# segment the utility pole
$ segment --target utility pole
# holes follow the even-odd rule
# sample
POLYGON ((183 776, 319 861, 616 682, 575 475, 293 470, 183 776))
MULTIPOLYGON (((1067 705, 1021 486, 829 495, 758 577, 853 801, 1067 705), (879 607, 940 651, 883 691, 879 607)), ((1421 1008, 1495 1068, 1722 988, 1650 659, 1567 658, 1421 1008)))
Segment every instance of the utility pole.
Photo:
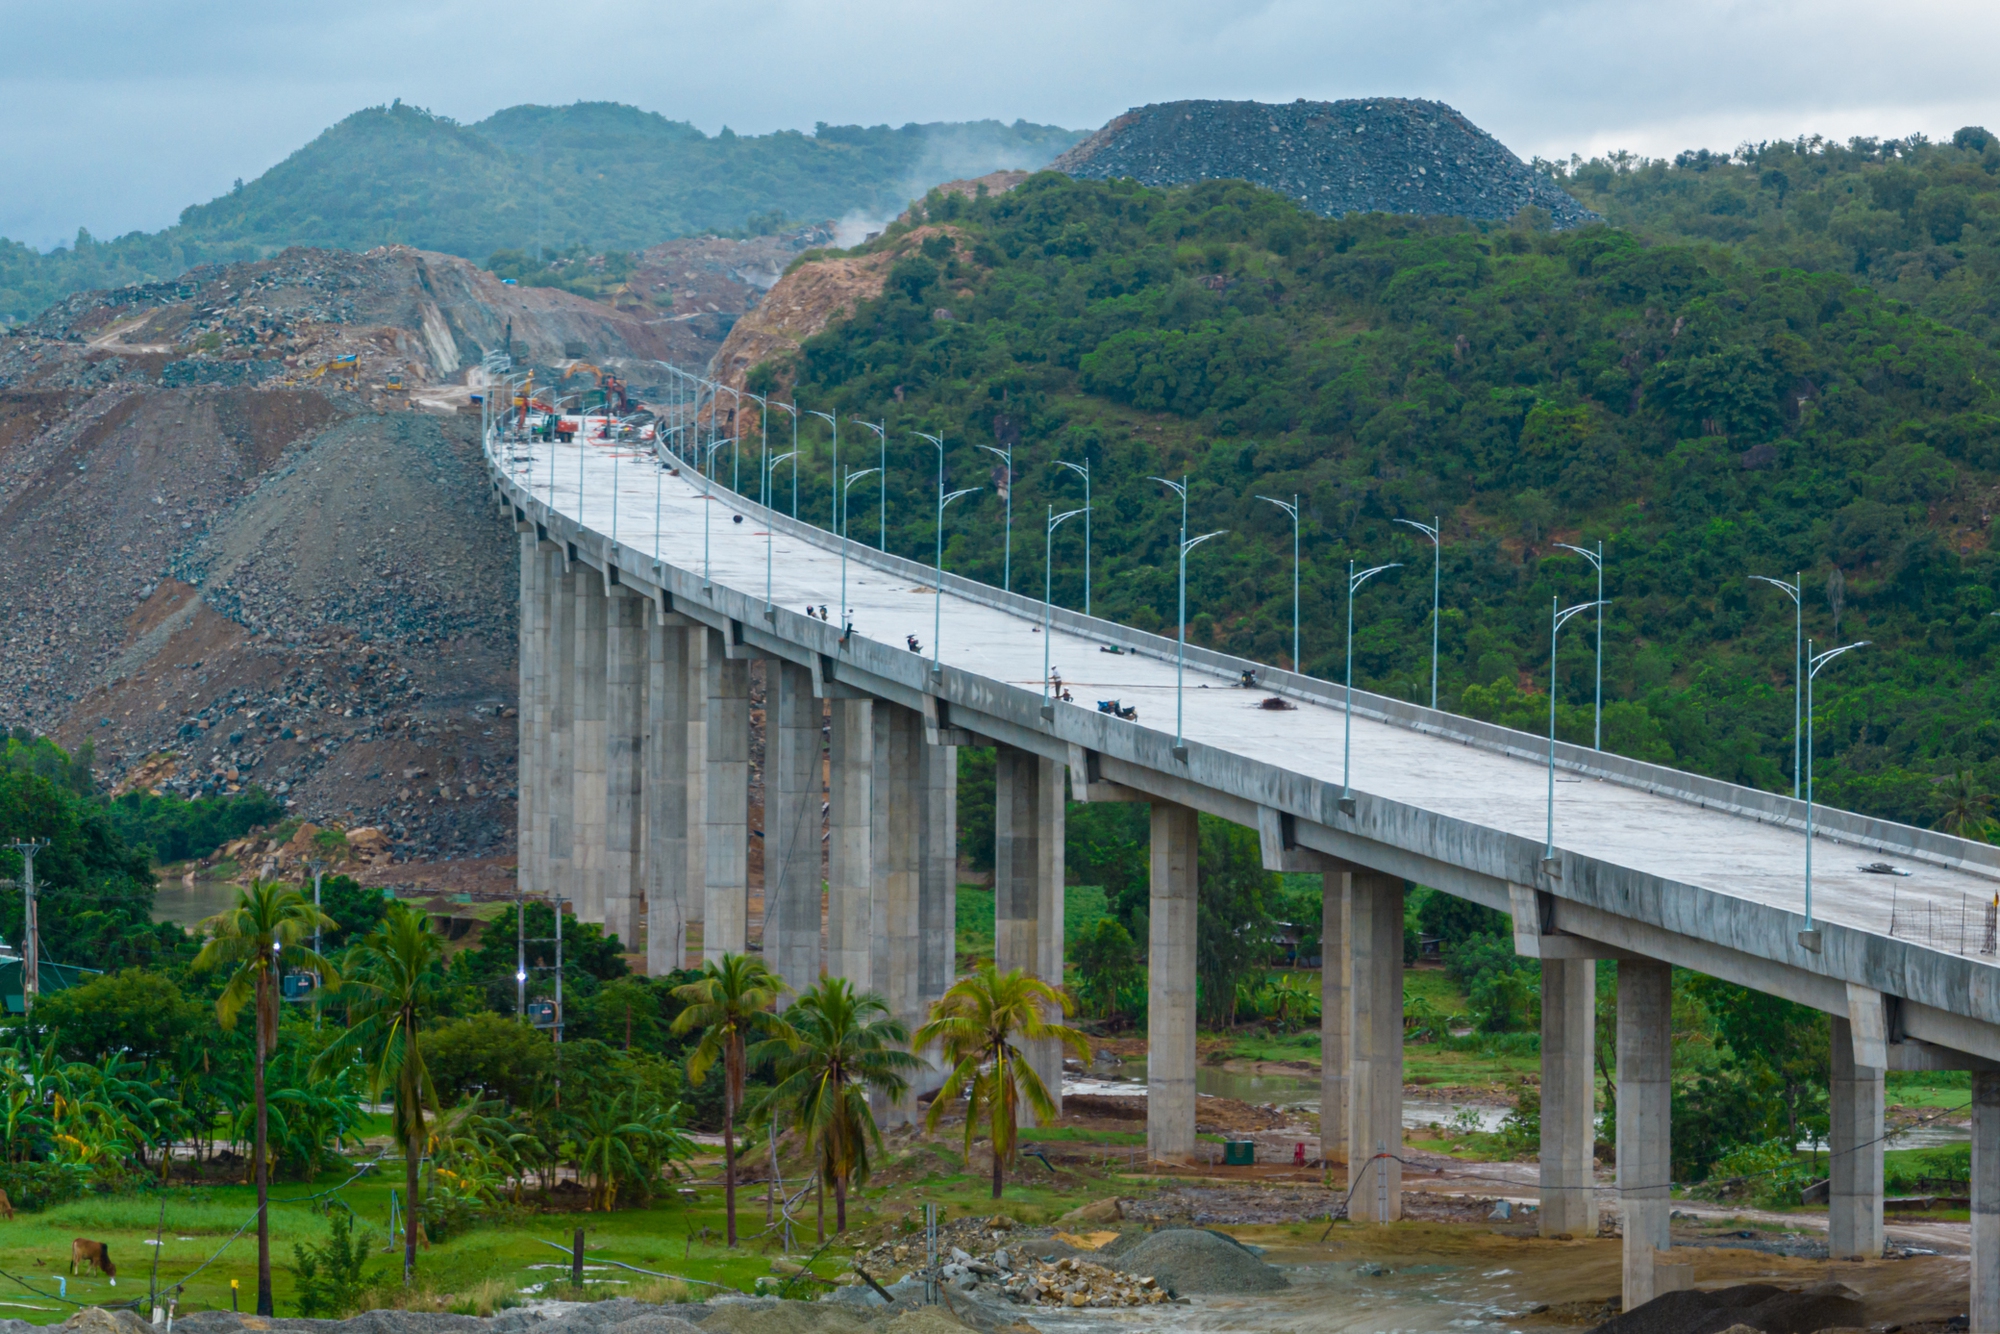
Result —
POLYGON ((517 890, 517 1021, 524 1023, 528 1022, 526 1011, 526 989, 527 969, 525 959, 525 894, 517 890))
POLYGON ((23 1013, 30 1013, 39 988, 39 935, 35 894, 34 861, 36 854, 50 842, 45 839, 16 840, 7 846, 23 857, 24 927, 22 949, 23 1013))
MULTIPOLYGON (((324 863, 315 859, 310 864, 313 875, 313 904, 315 911, 313 949, 315 956, 323 957, 320 920, 321 898, 324 863)), ((317 992, 320 979, 315 977, 314 1016, 314 1029, 318 1029, 320 1022, 320 1009, 317 992)))

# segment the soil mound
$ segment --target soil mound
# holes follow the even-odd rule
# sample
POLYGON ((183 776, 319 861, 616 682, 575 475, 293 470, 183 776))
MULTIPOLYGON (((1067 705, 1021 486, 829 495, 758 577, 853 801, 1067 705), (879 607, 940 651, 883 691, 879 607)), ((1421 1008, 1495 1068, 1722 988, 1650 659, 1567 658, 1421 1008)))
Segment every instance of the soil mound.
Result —
POLYGON ((1214 1232, 1196 1229, 1170 1229, 1160 1231, 1116 1257, 1116 1267, 1130 1274, 1150 1275, 1176 1295, 1195 1293, 1239 1294, 1288 1287, 1289 1281, 1282 1272, 1258 1258, 1238 1242, 1214 1232))
POLYGON ((1830 1281, 1803 1291, 1786 1291, 1764 1284, 1748 1284, 1712 1291, 1689 1290, 1667 1293, 1597 1326, 1591 1334, 1726 1334, 1735 1327, 1747 1327, 1765 1334, 1807 1334, 1839 1327, 1859 1327, 1865 1323, 1864 1308, 1854 1291, 1830 1281))
POLYGON ((1083 179, 1133 178, 1149 186, 1183 185, 1206 180, 1244 180, 1282 193, 1315 212, 1329 216, 1368 211, 1507 220, 1529 205, 1545 209, 1559 229, 1597 220, 1597 216, 1523 162, 1505 146, 1449 106, 1429 100, 1381 98, 1281 104, 1195 100, 1148 105, 1128 111, 1051 164, 1052 168, 1083 179))

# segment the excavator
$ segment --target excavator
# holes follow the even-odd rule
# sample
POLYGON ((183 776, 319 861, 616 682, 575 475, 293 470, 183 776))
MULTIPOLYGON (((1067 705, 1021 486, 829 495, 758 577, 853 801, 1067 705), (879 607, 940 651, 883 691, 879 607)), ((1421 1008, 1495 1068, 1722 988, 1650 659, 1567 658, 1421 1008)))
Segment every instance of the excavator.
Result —
POLYGON ((349 376, 349 389, 355 388, 358 383, 359 362, 358 353, 350 353, 334 358, 318 367, 307 379, 318 379, 330 371, 338 373, 344 371, 349 376))
POLYGON ((618 413, 627 415, 631 410, 627 382, 590 363, 573 360, 565 369, 565 378, 583 372, 588 372, 596 377, 598 389, 604 393, 607 405, 615 402, 618 413))

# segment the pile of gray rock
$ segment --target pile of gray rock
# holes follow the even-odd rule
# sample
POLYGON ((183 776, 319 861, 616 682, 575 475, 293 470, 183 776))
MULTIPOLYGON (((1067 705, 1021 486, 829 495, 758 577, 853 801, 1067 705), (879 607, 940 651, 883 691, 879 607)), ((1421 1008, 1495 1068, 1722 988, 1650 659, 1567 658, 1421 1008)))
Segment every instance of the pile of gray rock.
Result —
POLYGON ((1127 112, 1051 164, 1053 169, 1085 179, 1133 178, 1148 186, 1173 186, 1211 180, 1241 180, 1272 189, 1325 216, 1372 212, 1509 220, 1530 205, 1545 210, 1558 229, 1598 220, 1596 215, 1447 104, 1417 99, 1379 98, 1279 104, 1199 100, 1147 105, 1127 112))

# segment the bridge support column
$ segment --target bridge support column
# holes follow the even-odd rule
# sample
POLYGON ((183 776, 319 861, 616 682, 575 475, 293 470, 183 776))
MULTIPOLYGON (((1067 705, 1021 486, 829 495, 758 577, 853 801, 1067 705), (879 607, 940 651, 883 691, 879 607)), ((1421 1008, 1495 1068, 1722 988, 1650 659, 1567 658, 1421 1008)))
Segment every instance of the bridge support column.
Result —
POLYGON ((1656 1297, 1655 1252, 1670 1249, 1671 1115, 1671 966, 1662 962, 1622 959, 1618 967, 1617 1096, 1617 1175, 1623 1227, 1623 1306, 1628 1311, 1656 1297))
POLYGON ((606 682, 606 811, 607 827, 603 917, 605 934, 617 936, 627 952, 638 951, 641 903, 645 888, 645 760, 646 690, 648 683, 647 602, 624 588, 613 588, 607 607, 606 682))
POLYGON ((608 831, 606 775, 607 747, 607 597, 604 577, 598 570, 578 562, 576 569, 576 598, 574 679, 576 683, 575 724, 575 803, 573 856, 576 914, 580 921, 604 921, 604 882, 608 831))
POLYGON ((543 894, 575 898, 573 851, 574 838, 576 655, 576 572, 580 567, 568 563, 559 547, 544 551, 544 629, 549 647, 546 658, 548 690, 543 776, 545 840, 542 851, 544 873, 543 894))
POLYGON ((1195 983, 1198 858, 1198 814, 1193 808, 1157 801, 1151 806, 1148 969, 1149 973, 1147 1150, 1149 1160, 1173 1163, 1190 1161, 1195 1149, 1196 991, 1195 983))
POLYGON ((1595 960, 1587 959, 1543 959, 1542 965, 1541 1119, 1539 1231, 1543 1237, 1569 1236, 1580 1240, 1597 1235, 1597 1208, 1593 1181, 1594 1097, 1595 960))
MULTIPOLYGON (((869 837, 871 895, 868 940, 872 953, 869 968, 872 989, 884 997, 892 1016, 914 1031, 926 1017, 920 997, 921 769, 924 746, 921 717, 911 710, 878 700, 872 707, 872 816, 869 837)), ((905 1124, 916 1118, 914 1095, 893 1103, 877 1094, 874 1101, 878 1123, 905 1124)))
POLYGON ((1321 983, 1322 995, 1321 1044, 1322 1053, 1320 1158, 1327 1163, 1349 1161, 1348 1133, 1350 992, 1352 980, 1350 905, 1352 868, 1334 865, 1322 871, 1322 905, 1321 983))
POLYGON ((543 568, 538 536, 532 524, 519 528, 519 628, 517 730, 517 886, 524 892, 539 892, 542 876, 537 856, 541 832, 538 826, 542 776, 539 766, 540 729, 539 702, 545 671, 546 640, 541 632, 543 598, 541 588, 543 568))
MULTIPOLYGON (((1062 981, 1063 851, 1064 814, 1062 770, 1054 761, 1003 745, 996 750, 995 891, 995 962, 1002 972, 1017 969, 1059 988, 1062 981)), ((1056 1043, 1039 1041, 1022 1045, 1030 1063, 1061 1110, 1061 1052, 1056 1043)))
POLYGON ((822 700, 812 692, 811 672, 786 660, 767 660, 764 864, 765 897, 763 943, 765 961, 796 995, 814 986, 819 981, 822 922, 821 839, 822 772, 821 763, 822 700))
POLYGON ((1401 879, 1369 871, 1357 871, 1351 875, 1349 901, 1352 969, 1351 988, 1348 1175, 1350 1187, 1349 1218, 1358 1221, 1389 1222, 1401 1219, 1401 1183, 1403 1059, 1403 949, 1404 885, 1401 879))
POLYGON ((1970 1334, 2000 1334, 2000 1071, 1973 1071, 1972 1076, 1971 1177, 1971 1229, 1970 1334))
POLYGON ((727 658, 720 632, 705 629, 706 647, 705 773, 703 782, 705 859, 703 960, 716 960, 726 953, 743 954, 747 948, 747 871, 749 744, 749 684, 747 660, 727 658))
POLYGON ((874 957, 871 918, 871 838, 879 796, 875 793, 875 713, 889 706, 865 699, 834 699, 829 705, 829 819, 827 893, 827 973, 849 980, 858 993, 878 989, 872 966, 874 957))
POLYGON ((700 639, 683 626, 659 624, 657 615, 645 631, 648 649, 647 726, 645 750, 647 973, 658 977, 687 964, 688 929, 703 881, 702 868, 693 861, 689 835, 693 824, 688 754, 694 735, 689 722, 700 711, 699 671, 690 667, 689 646, 700 639))
POLYGON ((1829 1149, 1829 1252, 1832 1259, 1881 1258, 1884 1241, 1883 1201, 1884 1191, 1884 1070, 1856 1065, 1852 1028, 1846 1017, 1830 1016, 1831 1066, 1829 1149))
POLYGON ((956 938, 957 840, 956 813, 958 756, 956 746, 925 744, 920 757, 920 889, 919 920, 920 942, 918 996, 924 1010, 947 991, 956 978, 956 938))

